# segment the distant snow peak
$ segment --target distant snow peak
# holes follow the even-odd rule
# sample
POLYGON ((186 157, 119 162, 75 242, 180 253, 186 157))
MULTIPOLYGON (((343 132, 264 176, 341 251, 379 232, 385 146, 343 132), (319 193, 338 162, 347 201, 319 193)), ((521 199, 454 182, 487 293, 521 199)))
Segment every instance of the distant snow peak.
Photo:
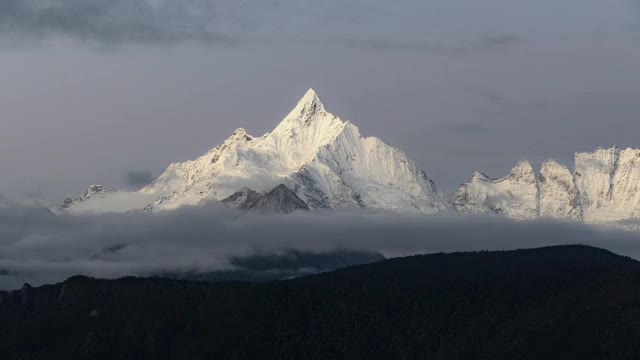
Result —
POLYGON ((103 185, 91 185, 83 194, 82 196, 74 198, 69 197, 65 199, 61 207, 66 209, 70 208, 79 203, 87 201, 92 199, 99 198, 104 198, 110 194, 120 191, 117 189, 112 189, 108 191, 104 189, 103 185))
POLYGON ((471 181, 489 181, 490 179, 487 175, 481 172, 477 171, 476 171, 472 174, 471 181))
POLYGON ((598 148, 593 152, 575 153, 575 168, 573 175, 568 168, 551 159, 543 163, 536 181, 531 167, 519 162, 508 177, 498 180, 487 180, 475 173, 469 183, 463 185, 459 188, 454 201, 454 208, 461 212, 476 212, 501 213, 518 218, 529 218, 535 211, 538 216, 598 223, 624 222, 640 218, 640 149, 629 149, 621 150, 616 147, 606 149, 598 148), (523 213, 524 207, 530 210, 523 213))
POLYGON ((524 160, 518 162, 515 167, 511 171, 511 176, 513 179, 517 179, 521 181, 529 182, 535 182, 535 174, 532 166, 529 161, 524 160))
POLYGON ((316 113, 321 113, 325 112, 324 106, 318 95, 315 90, 311 88, 307 92, 299 101, 297 105, 293 110, 292 113, 303 115, 308 115, 310 116, 316 113))
POLYGON ((252 141, 253 137, 249 135, 245 129, 243 128, 239 128, 234 131, 234 132, 227 140, 226 142, 230 143, 241 142, 245 142, 252 141))
POLYGON ((470 182, 461 186, 455 194, 453 208, 460 212, 487 213, 504 214, 511 217, 522 218, 533 218, 539 215, 537 207, 538 198, 536 177, 531 164, 526 161, 521 161, 513 168, 508 176, 500 179, 492 179, 479 172, 475 172, 470 182))
MULTIPOLYGON (((257 138, 250 135, 241 127, 222 143, 195 160, 171 164, 157 179, 133 195, 137 200, 126 207, 150 197, 155 199, 140 208, 155 211, 171 210, 187 205, 199 205, 212 200, 221 201, 241 206, 251 203, 266 209, 275 209, 279 206, 298 208, 327 209, 362 207, 431 213, 443 211, 447 207, 440 201, 434 184, 425 173, 401 151, 387 145, 378 138, 363 138, 356 126, 328 112, 315 91, 311 88, 273 131, 257 138)), ((66 208, 76 207, 72 201, 66 208)), ((121 208, 111 204, 108 209, 121 208)), ((113 198, 106 193, 105 198, 113 198)), ((126 196, 121 193, 118 199, 126 196)))

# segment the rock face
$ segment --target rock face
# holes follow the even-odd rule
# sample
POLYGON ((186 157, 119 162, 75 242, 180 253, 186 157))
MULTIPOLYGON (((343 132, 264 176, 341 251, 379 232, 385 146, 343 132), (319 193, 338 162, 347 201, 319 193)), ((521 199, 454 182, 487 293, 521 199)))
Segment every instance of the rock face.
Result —
POLYGON ((639 217, 640 203, 640 150, 632 149, 620 150, 615 147, 611 149, 599 149, 593 153, 582 153, 576 154, 576 183, 581 196, 585 217, 597 221, 609 221, 635 219, 639 217))
POLYGON ((259 200, 264 196, 255 191, 245 187, 233 194, 227 198, 222 200, 223 203, 232 207, 243 210, 247 210, 259 200))
POLYGON ((575 157, 575 170, 573 174, 564 166, 551 159, 542 164, 539 175, 535 175, 530 165, 522 161, 507 178, 493 180, 479 173, 474 174, 470 182, 460 187, 454 201, 454 208, 460 212, 489 213, 498 213, 518 218, 546 217, 577 220, 594 223, 628 222, 640 218, 640 149, 630 149, 622 150, 615 147, 608 149, 598 149, 592 153, 577 153, 575 157))
POLYGON ((63 209, 70 209, 76 207, 80 204, 92 200, 105 198, 111 194, 115 193, 119 191, 118 189, 107 190, 106 191, 102 185, 91 185, 83 194, 82 196, 73 198, 71 197, 66 198, 63 203, 60 207, 63 209))
POLYGON ((542 164, 539 176, 539 215, 543 217, 561 218, 565 218, 578 220, 582 219, 582 210, 578 191, 571 173, 567 167, 558 163, 553 160, 548 160, 542 164))
MULTIPOLYGON (((447 207, 439 200, 434 183, 401 151, 387 145, 377 138, 363 138, 355 125, 345 122, 328 112, 314 91, 310 89, 295 107, 273 131, 260 137, 251 136, 243 129, 238 129, 225 141, 196 160, 172 164, 154 181, 137 192, 127 194, 128 198, 121 201, 129 204, 118 208, 131 210, 143 208, 154 211, 175 209, 187 205, 197 205, 206 201, 227 199, 245 187, 264 194, 281 183, 312 209, 329 209, 359 207, 430 213, 442 211, 447 207), (138 204, 144 200, 145 205, 138 204)), ((103 202, 95 201, 89 210, 101 212, 103 202)), ((73 201, 61 207, 73 211, 75 205, 73 201)), ((125 197, 121 191, 119 197, 125 197)))
POLYGON ((296 211, 309 211, 310 209, 306 203, 302 200, 292 191, 284 185, 280 184, 272 190, 265 194, 260 194, 248 188, 244 188, 225 199, 222 202, 236 208, 244 210, 257 210, 274 213, 290 213, 296 211))

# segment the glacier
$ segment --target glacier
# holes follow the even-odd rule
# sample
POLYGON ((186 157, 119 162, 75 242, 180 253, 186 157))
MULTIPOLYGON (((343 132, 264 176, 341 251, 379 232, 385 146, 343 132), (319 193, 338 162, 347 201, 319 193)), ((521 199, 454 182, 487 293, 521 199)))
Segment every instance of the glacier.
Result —
MULTIPOLYGON (((403 152, 374 137, 363 137, 355 125, 328 112, 315 91, 311 88, 273 131, 260 137, 249 135, 245 129, 238 129, 225 141, 195 160, 172 164, 153 182, 135 192, 107 191, 95 184, 81 197, 67 199, 56 211, 69 213, 102 212, 119 212, 136 210, 163 211, 215 201, 221 202, 240 191, 269 194, 283 185, 311 209, 368 208, 407 212, 435 213, 445 211, 447 206, 439 197, 434 182, 403 152)), ((232 205, 238 202, 226 201, 232 205)), ((305 207, 298 203, 297 208, 305 207)))

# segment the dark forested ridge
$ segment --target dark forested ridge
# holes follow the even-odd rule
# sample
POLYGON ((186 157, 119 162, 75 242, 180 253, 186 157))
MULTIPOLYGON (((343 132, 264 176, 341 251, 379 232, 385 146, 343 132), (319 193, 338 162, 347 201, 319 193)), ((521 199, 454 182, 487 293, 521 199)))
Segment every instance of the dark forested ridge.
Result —
POLYGON ((159 274, 159 277, 186 280, 209 281, 232 281, 263 282, 287 279, 334 270, 351 266, 374 263, 386 259, 380 252, 358 251, 346 249, 338 249, 324 252, 302 251, 294 249, 286 249, 275 253, 257 254, 241 257, 232 257, 229 262, 234 266, 234 270, 223 271, 225 270, 203 273, 199 272, 169 273, 159 274))
POLYGON ((209 283, 174 280, 127 278, 113 281, 74 277, 60 284, 0 293, 0 352, 2 359, 402 359, 640 359, 640 263, 600 249, 581 246, 560 246, 530 250, 426 255, 394 259, 292 280, 264 283, 209 283))

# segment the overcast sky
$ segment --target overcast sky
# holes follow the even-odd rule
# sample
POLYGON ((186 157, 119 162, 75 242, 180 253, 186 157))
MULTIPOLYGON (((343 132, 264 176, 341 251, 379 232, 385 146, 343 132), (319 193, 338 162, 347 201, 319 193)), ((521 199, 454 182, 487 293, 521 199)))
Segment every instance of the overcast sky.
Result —
POLYGON ((316 89, 329 111, 357 124, 365 135, 372 135, 406 151, 446 191, 451 191, 478 169, 499 178, 518 160, 529 159, 535 166, 550 156, 571 166, 574 151, 587 151, 599 146, 640 146, 640 3, 636 0, 406 0, 107 0, 3 0, 0 6, 0 192, 9 198, 40 197, 55 200, 80 193, 92 182, 110 187, 140 185, 152 174, 157 175, 171 162, 193 159, 227 138, 236 127, 243 127, 256 136, 272 130, 310 86, 316 89))

